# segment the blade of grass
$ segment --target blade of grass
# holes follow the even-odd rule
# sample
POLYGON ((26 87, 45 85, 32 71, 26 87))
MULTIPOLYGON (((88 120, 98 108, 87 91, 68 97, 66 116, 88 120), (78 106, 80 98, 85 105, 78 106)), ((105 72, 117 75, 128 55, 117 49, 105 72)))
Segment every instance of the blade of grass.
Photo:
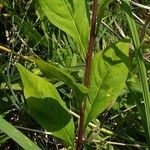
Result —
POLYGON ((18 130, 5 120, 4 120, 2 116, 0 114, 0 130, 1 130, 5 133, 11 138, 15 141, 23 148, 26 150, 41 150, 41 148, 40 148, 34 143, 29 139, 22 133, 18 130))
POLYGON ((100 1, 99 4, 98 12, 97 19, 97 25, 96 34, 98 34, 98 31, 103 17, 107 6, 108 6, 111 1, 112 0, 98 0, 100 1))
POLYGON ((141 82, 143 96, 145 108, 146 117, 147 125, 147 131, 149 132, 145 132, 147 135, 147 141, 149 149, 150 149, 150 99, 149 88, 147 80, 147 76, 146 69, 143 58, 141 46, 140 40, 137 29, 136 24, 133 17, 131 8, 128 0, 126 0, 122 2, 122 5, 126 15, 129 26, 129 27, 131 34, 133 42, 133 43, 135 50, 136 57, 139 70, 139 74, 141 82))

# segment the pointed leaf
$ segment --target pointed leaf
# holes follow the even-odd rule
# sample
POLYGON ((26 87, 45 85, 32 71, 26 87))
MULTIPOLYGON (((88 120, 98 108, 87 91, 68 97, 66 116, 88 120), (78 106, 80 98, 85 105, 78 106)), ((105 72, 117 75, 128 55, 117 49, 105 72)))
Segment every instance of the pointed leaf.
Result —
POLYGON ((84 96, 85 97, 87 95, 88 91, 88 89, 83 85, 76 82, 73 76, 72 76, 67 72, 63 69, 58 67, 57 67, 51 63, 48 63, 44 61, 41 59, 33 57, 30 57, 31 61, 36 63, 37 64, 39 68, 42 72, 45 77, 49 79, 54 79, 65 82, 70 88, 72 88, 75 94, 76 100, 78 100, 80 104, 82 101, 84 96))
POLYGON ((24 87, 24 93, 25 97, 27 100, 28 107, 32 117, 44 128, 55 136, 65 141, 64 144, 68 145, 67 146, 71 145, 72 146, 74 142, 73 143, 74 137, 74 127, 72 119, 69 113, 67 108, 64 103, 57 91, 52 84, 48 82, 40 77, 35 75, 29 71, 19 64, 17 64, 17 67, 20 73, 24 87))
POLYGON ((128 39, 123 39, 123 40, 115 44, 111 47, 100 52, 95 55, 92 62, 91 73, 91 88, 89 94, 89 100, 87 103, 87 116, 86 125, 94 118, 112 104, 112 103, 119 95, 123 88, 124 88, 126 79, 128 74, 128 56, 130 40, 128 39))
POLYGON ((41 8, 49 20, 51 22, 56 26, 60 28, 60 29, 64 31, 72 37, 79 45, 82 51, 81 52, 85 58, 86 52, 88 39, 89 31, 89 26, 86 8, 86 1, 84 0, 61 0, 41 0, 39 1, 41 8))

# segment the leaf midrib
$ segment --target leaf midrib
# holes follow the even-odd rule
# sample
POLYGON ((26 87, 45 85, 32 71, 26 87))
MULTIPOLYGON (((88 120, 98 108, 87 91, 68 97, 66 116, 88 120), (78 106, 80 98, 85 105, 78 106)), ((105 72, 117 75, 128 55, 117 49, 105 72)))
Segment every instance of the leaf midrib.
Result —
POLYGON ((94 103, 99 91, 100 91, 101 86, 108 72, 112 67, 111 64, 108 69, 107 69, 105 74, 104 75, 103 79, 102 79, 98 89, 96 93, 96 95, 93 102, 92 101, 92 106, 93 104, 94 103))
MULTIPOLYGON (((103 82, 107 75, 109 71, 113 66, 110 65, 108 69, 107 69, 105 74, 98 89, 96 93, 96 95, 93 102, 90 104, 92 105, 88 116, 87 121, 88 121, 91 113, 93 111, 91 110, 95 110, 93 108, 93 104, 94 104, 97 97, 98 93, 100 90, 103 82)), ((88 122, 87 122, 87 123, 88 123, 88 122)))
MULTIPOLYGON (((67 6, 67 5, 64 0, 63 1, 63 3, 65 7, 68 11, 70 16, 73 23, 73 25, 77 34, 77 36, 82 47, 83 51, 84 51, 85 51, 81 38, 80 34, 79 33, 78 29, 74 20, 74 17, 72 16, 70 11, 68 7, 67 6)), ((83 53, 84 53, 85 52, 83 52, 83 53)))

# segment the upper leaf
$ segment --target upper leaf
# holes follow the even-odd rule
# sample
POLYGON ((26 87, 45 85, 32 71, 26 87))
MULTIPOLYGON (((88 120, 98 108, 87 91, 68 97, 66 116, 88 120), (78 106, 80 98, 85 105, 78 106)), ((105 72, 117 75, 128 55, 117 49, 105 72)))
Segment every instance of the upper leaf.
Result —
POLYGON ((29 71, 19 64, 17 64, 17 67, 20 73, 24 87, 24 93, 25 97, 27 100, 28 107, 32 117, 44 128, 50 132, 52 132, 52 136, 53 135, 60 138, 64 140, 66 145, 73 145, 74 135, 74 127, 73 122, 66 106, 53 85, 40 77, 35 75, 29 71))
POLYGON ((86 113, 87 117, 86 118, 86 125, 100 113, 110 106, 114 100, 118 97, 123 88, 124 88, 126 79, 128 74, 128 56, 130 40, 128 39, 123 39, 123 40, 115 44, 111 47, 100 52, 95 55, 92 62, 91 71, 91 88, 89 94, 89 98, 87 102, 86 113))
POLYGON ((81 52, 84 57, 85 57, 86 53, 88 39, 89 31, 89 25, 86 8, 86 1, 84 0, 39 0, 39 3, 43 11, 49 20, 51 22, 56 26, 60 28, 60 29, 64 31, 72 37, 79 45, 82 51, 81 52))

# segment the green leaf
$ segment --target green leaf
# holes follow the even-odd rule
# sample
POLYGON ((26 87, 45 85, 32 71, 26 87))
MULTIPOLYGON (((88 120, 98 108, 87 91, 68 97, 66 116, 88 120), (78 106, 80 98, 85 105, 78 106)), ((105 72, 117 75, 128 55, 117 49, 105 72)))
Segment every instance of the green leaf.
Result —
POLYGON ((80 104, 83 101, 85 96, 87 95, 88 91, 88 90, 84 85, 77 83, 73 77, 74 76, 72 76, 63 69, 58 67, 57 67, 51 63, 48 63, 44 61, 41 59, 33 57, 30 57, 31 61, 35 62, 38 66, 39 68, 42 72, 45 77, 49 79, 56 79, 62 81, 67 84, 70 88, 72 88, 75 94, 76 100, 78 100, 80 104))
POLYGON ((33 44, 34 47, 37 43, 38 43, 42 44, 47 47, 48 47, 48 43, 46 39, 45 41, 45 37, 44 37, 34 28, 32 27, 35 26, 31 23, 26 21, 22 22, 22 19, 19 17, 15 15, 15 19, 14 20, 15 22, 18 26, 20 30, 21 31, 22 31, 24 35, 27 35, 30 40, 33 44))
POLYGON ((28 107, 32 117, 44 128, 55 136, 63 140, 65 145, 69 146, 73 146, 74 140, 74 126, 73 121, 64 102, 63 101, 57 91, 53 85, 40 77, 35 75, 29 71, 19 64, 17 64, 17 67, 20 73, 24 87, 24 93, 25 97, 27 100, 28 107))
POLYGON ((28 106, 31 114, 36 121, 46 129, 50 132, 52 132, 52 136, 53 135, 62 139, 65 141, 64 144, 73 146, 74 130, 73 121, 72 123, 71 117, 66 109, 55 99, 47 97, 47 98, 40 99, 40 98, 31 97, 27 99, 28 106))
POLYGON ((118 97, 123 88, 124 88, 126 79, 128 74, 128 56, 130 40, 128 39, 123 39, 123 40, 113 45, 109 48, 96 54, 93 59, 91 69, 91 88, 89 94, 89 99, 87 102, 86 114, 87 113, 86 125, 100 113, 110 106, 114 100, 118 97))
POLYGON ((128 24, 132 39, 134 48, 135 49, 136 59, 137 61, 139 74, 141 86, 142 87, 142 91, 144 102, 146 118, 147 124, 146 123, 147 129, 146 128, 145 131, 147 138, 148 148, 150 149, 150 117, 150 101, 149 88, 149 84, 147 78, 147 71, 145 65, 144 59, 143 58, 143 54, 142 50, 143 50, 141 46, 142 44, 140 40, 139 33, 138 35, 138 30, 136 26, 136 24, 132 11, 131 7, 129 3, 129 0, 124 0, 126 1, 122 1, 122 7, 125 12, 128 24))
POLYGON ((97 23, 97 31, 96 32, 98 33, 99 28, 103 17, 107 7, 111 1, 112 0, 98 0, 100 1, 99 4, 99 8, 97 18, 98 22, 97 23))
POLYGON ((2 94, 1 93, 0 102, 0 114, 1 114, 10 110, 12 106, 12 103, 9 97, 8 99, 5 95, 4 97, 5 93, 4 95, 2 94))
POLYGON ((72 0, 74 1, 66 0, 39 0, 39 5, 40 3, 41 8, 49 20, 51 22, 56 26, 60 28, 60 29, 64 31, 68 34, 79 44, 81 51, 80 51, 83 56, 85 57, 87 48, 87 45, 89 33, 89 25, 86 8, 86 1, 84 0, 72 0))
POLYGON ((0 130, 1 130, 5 133, 11 138, 15 141, 22 147, 26 150, 41 150, 40 148, 29 139, 22 133, 18 130, 5 120, 4 120, 2 116, 0 114, 0 130))
POLYGON ((141 85, 137 75, 130 72, 127 82, 127 87, 128 85, 129 90, 136 94, 141 94, 142 92, 141 85))
POLYGON ((9 138, 10 140, 10 137, 3 133, 1 134, 0 135, 0 144, 4 144, 9 138))

